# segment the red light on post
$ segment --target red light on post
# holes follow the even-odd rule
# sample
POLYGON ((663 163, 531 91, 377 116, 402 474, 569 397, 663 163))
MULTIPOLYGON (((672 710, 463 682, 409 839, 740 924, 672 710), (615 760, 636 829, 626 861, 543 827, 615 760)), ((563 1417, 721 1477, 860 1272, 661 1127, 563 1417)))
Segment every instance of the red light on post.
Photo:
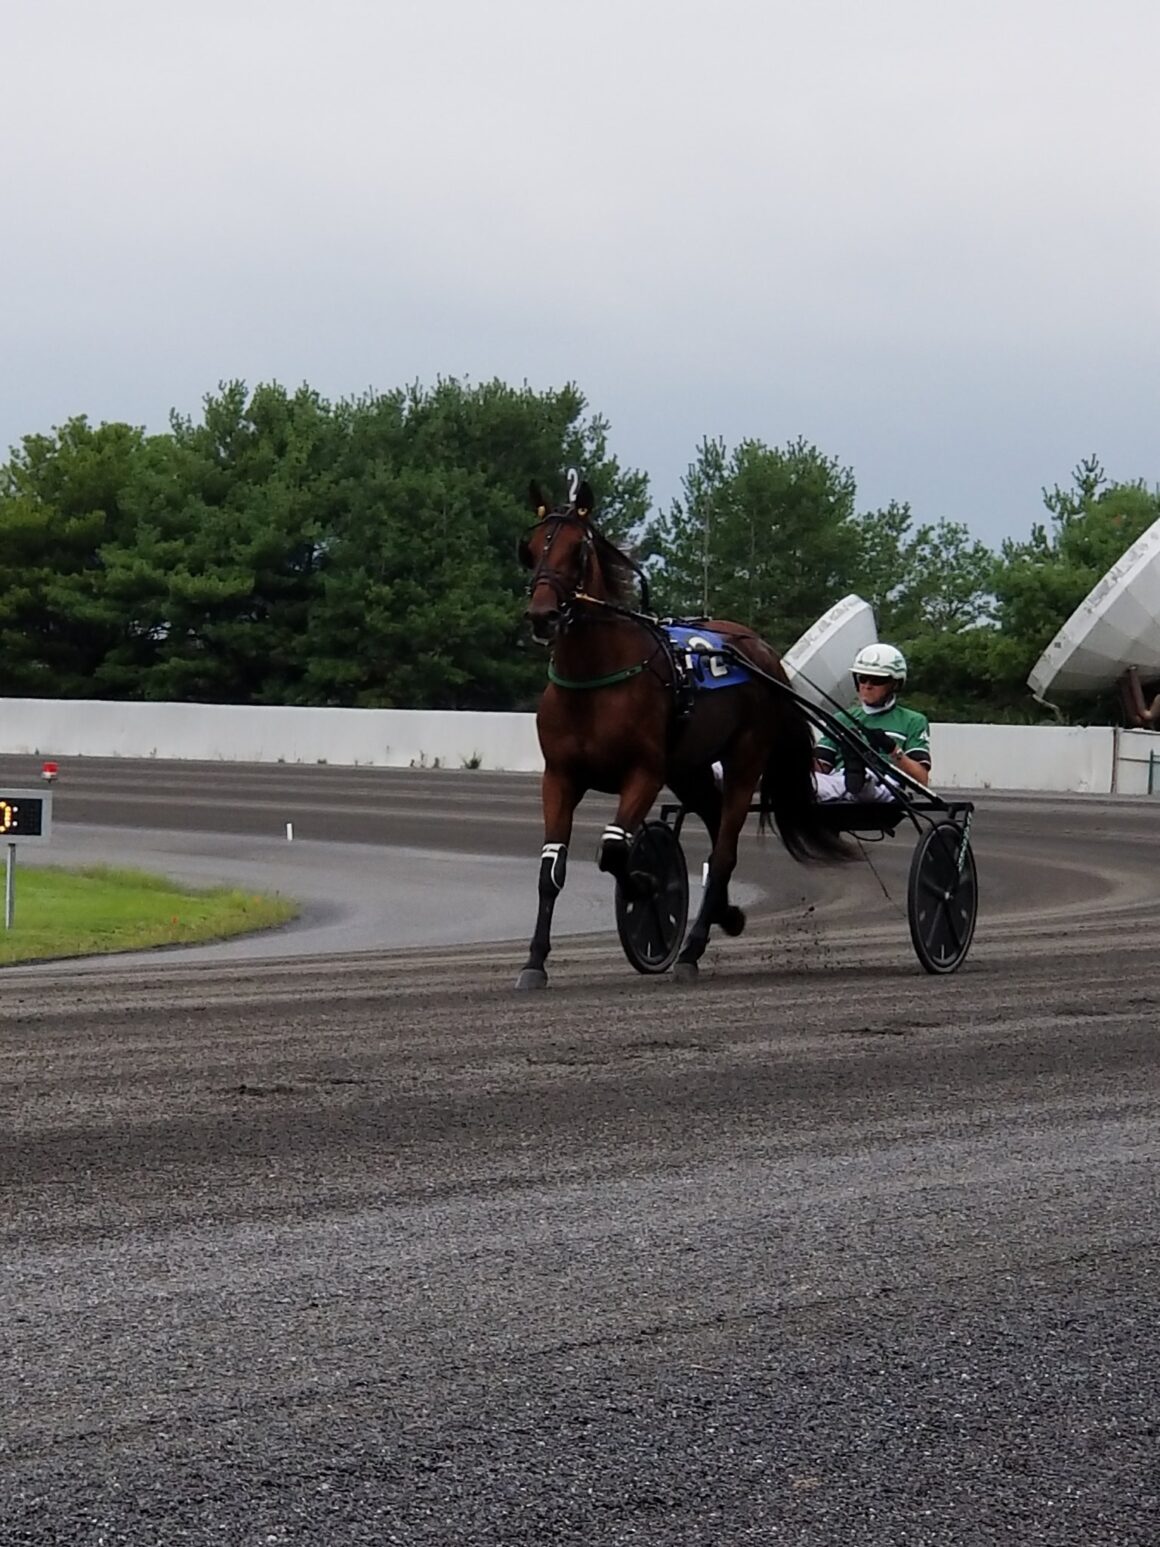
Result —
POLYGON ((51 783, 56 779, 58 772, 58 766, 56 762, 52 761, 45 761, 42 766, 42 779, 47 782, 51 783))

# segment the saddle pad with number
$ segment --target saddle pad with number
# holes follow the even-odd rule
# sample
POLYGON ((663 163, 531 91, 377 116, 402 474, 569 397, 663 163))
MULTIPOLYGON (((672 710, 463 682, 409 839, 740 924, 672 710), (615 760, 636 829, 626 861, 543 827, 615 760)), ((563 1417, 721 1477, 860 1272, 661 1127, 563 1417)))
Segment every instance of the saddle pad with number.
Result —
POLYGON ((726 639, 719 633, 690 625, 667 623, 665 629, 679 663, 685 666, 690 681, 698 691, 741 685, 751 680, 749 673, 734 661, 720 653, 726 646, 726 639))

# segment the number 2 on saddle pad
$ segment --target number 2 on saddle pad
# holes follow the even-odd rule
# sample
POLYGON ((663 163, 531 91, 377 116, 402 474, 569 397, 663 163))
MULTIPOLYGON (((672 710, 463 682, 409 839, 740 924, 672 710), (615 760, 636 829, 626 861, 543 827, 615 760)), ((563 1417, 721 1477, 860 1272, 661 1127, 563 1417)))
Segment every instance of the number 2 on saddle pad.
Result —
POLYGON ((665 629, 677 653, 684 656, 692 680, 699 691, 739 685, 751 680, 747 671, 723 655, 716 652, 725 650, 726 642, 721 633, 684 625, 670 624, 665 629))

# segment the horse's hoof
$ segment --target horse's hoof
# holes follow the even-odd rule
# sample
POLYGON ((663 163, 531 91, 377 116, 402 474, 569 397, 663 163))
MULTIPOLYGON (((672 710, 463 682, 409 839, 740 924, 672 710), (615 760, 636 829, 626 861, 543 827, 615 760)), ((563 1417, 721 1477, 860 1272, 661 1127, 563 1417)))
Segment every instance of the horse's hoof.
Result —
POLYGON ((746 927, 746 914, 739 906, 731 905, 724 909, 718 921, 721 928, 728 936, 735 937, 740 935, 746 927))
POLYGON ((541 969, 528 967, 522 970, 517 980, 516 987, 518 991, 541 989, 546 988, 548 980, 546 972, 541 969))
POLYGON ((673 976, 676 981, 683 984, 691 984, 697 982, 699 975, 699 967, 695 961, 678 961, 673 968, 673 976))

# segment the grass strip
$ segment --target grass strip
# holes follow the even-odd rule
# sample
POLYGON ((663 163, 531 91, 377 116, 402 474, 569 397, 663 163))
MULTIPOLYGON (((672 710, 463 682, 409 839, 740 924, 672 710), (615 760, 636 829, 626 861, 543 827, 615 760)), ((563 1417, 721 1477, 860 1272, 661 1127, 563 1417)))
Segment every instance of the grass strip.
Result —
POLYGON ((282 925, 295 917, 300 909, 291 898, 222 887, 203 889, 188 887, 170 879, 138 871, 101 866, 70 870, 21 864, 16 871, 13 928, 5 931, 0 907, 0 964, 213 942, 282 925))

